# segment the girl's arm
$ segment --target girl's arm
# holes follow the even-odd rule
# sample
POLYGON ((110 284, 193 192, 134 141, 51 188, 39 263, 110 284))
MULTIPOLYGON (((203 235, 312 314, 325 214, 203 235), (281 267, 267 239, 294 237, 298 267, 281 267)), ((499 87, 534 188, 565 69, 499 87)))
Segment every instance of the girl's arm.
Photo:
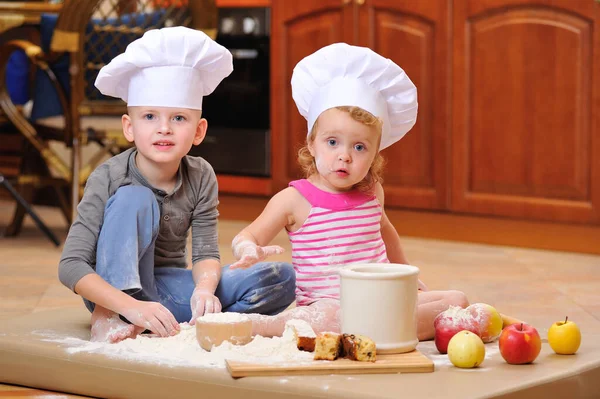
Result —
MULTIPOLYGON (((382 186, 378 183, 375 190, 376 191, 376 195, 382 207, 381 232, 382 238, 385 244, 388 258, 391 263, 408 264, 409 263, 403 251, 399 236, 395 228, 389 220, 384 209, 384 194, 382 186)), ((423 291, 427 291, 426 285, 419 280, 419 289, 423 291)))
POLYGON ((239 260, 231 265, 229 269, 242 268, 247 268, 273 254, 281 254, 284 250, 279 246, 267 246, 281 230, 294 223, 293 209, 300 195, 295 189, 289 187, 276 194, 269 202, 261 214, 249 226, 244 229, 233 239, 232 246, 233 255, 239 260))
POLYGON ((382 238, 385 244, 388 258, 391 263, 408 264, 408 261, 403 251, 399 236, 395 228, 389 220, 385 212, 384 205, 384 192, 381 184, 377 183, 375 190, 375 194, 380 203, 382 208, 381 231, 382 238))
POLYGON ((382 211, 381 230, 382 237, 385 244, 388 258, 391 263, 409 264, 407 259, 404 253, 401 245, 400 238, 396 230, 389 220, 385 212, 386 211, 382 211))

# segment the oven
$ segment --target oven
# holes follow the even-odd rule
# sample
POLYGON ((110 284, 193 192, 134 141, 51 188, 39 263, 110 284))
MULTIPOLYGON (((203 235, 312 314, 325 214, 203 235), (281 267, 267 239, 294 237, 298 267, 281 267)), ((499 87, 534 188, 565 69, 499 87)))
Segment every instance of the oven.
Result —
POLYGON ((213 93, 203 99, 203 116, 208 122, 208 128, 205 140, 198 146, 193 147, 189 154, 203 157, 211 164, 217 173, 224 174, 266 177, 270 176, 270 129, 269 94, 270 18, 270 8, 220 8, 217 41, 232 53, 234 69, 231 75, 223 80, 213 93))

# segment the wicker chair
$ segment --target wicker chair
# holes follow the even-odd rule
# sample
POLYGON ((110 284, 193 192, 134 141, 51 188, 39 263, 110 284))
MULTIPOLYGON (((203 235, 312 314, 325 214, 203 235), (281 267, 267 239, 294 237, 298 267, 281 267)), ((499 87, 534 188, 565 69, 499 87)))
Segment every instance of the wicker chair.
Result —
POLYGON ((43 16, 41 27, 42 45, 37 45, 27 40, 13 39, 0 44, 0 106, 5 115, 39 154, 53 174, 54 180, 69 185, 69 222, 75 216, 77 204, 88 176, 98 164, 112 154, 116 154, 129 144, 123 140, 120 117, 125 111, 125 105, 122 101, 102 96, 93 85, 100 68, 123 51, 130 42, 142 36, 145 31, 157 28, 180 25, 202 30, 212 37, 216 37, 217 11, 215 0, 65 0, 58 16, 43 16), (11 54, 18 50, 23 50, 46 84, 52 90, 36 88, 34 99, 34 112, 38 103, 56 107, 60 115, 41 118, 26 117, 21 109, 12 102, 5 85, 6 66, 11 54), (52 146, 51 142, 60 142, 70 150, 70 161, 52 146), (81 153, 83 147, 89 152, 88 161, 83 165, 81 153), (47 45, 44 47, 45 31, 50 31, 46 38, 47 45))

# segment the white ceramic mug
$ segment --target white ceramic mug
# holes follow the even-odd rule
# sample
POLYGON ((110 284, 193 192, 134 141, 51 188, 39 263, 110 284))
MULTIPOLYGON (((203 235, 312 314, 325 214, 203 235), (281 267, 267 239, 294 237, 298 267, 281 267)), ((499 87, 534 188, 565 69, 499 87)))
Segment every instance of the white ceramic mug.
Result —
POLYGON ((366 335, 375 341, 378 353, 400 353, 409 352, 415 349, 418 343, 417 332, 417 309, 418 279, 419 269, 414 266, 399 264, 382 263, 384 264, 359 264, 346 266, 339 270, 341 285, 340 297, 341 303, 341 331, 345 333, 366 335))

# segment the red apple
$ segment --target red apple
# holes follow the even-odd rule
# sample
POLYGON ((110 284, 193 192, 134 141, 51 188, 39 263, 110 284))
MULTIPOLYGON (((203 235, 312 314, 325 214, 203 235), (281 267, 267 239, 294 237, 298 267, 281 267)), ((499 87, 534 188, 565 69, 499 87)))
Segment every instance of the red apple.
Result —
POLYGON ((503 329, 499 339, 499 349, 502 356, 507 363, 512 364, 523 364, 532 363, 537 357, 541 350, 541 339, 536 329, 530 325, 522 323, 517 323, 508 326, 503 329))
POLYGON ((435 318, 434 323, 435 332, 434 336, 434 340, 436 347, 441 354, 446 354, 450 339, 457 333, 464 330, 468 330, 479 336, 480 328, 470 312, 457 306, 451 306, 447 310, 441 313, 435 318))

